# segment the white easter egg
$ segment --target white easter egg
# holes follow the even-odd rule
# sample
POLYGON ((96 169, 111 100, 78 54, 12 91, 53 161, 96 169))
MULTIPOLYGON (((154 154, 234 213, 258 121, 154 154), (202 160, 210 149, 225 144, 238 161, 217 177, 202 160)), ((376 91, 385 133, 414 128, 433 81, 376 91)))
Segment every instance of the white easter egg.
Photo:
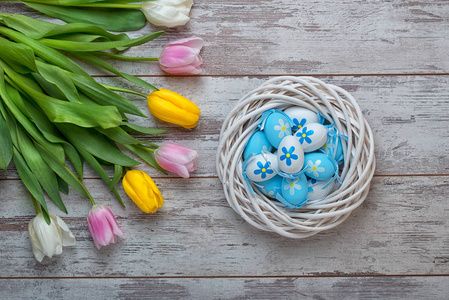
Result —
POLYGON ((255 182, 260 182, 268 180, 276 176, 279 171, 277 160, 277 158, 274 154, 268 153, 256 155, 250 158, 246 166, 245 171, 246 174, 249 179, 255 182))
POLYGON ((273 147, 278 148, 279 145, 282 139, 286 136, 292 135, 291 122, 288 117, 284 114, 279 112, 274 112, 268 116, 264 124, 263 131, 265 134, 267 139, 273 147))
POLYGON ((310 178, 308 181, 308 193, 307 197, 309 201, 314 200, 325 198, 327 196, 332 192, 336 182, 335 180, 330 182, 321 180, 318 180, 310 178))
POLYGON ((304 161, 304 152, 300 143, 298 139, 293 136, 287 136, 282 139, 279 145, 277 153, 278 165, 280 170, 287 173, 293 174, 298 172, 302 169, 304 161))
POLYGON ((305 175, 301 174, 299 177, 290 179, 291 178, 283 178, 282 185, 282 196, 285 200, 290 206, 298 207, 303 205, 306 203, 307 199, 308 190, 307 179, 305 175))
POLYGON ((294 107, 291 107, 284 110, 284 113, 288 115, 292 121, 293 122, 292 127, 293 132, 295 132, 303 127, 308 124, 313 123, 319 123, 319 119, 317 113, 311 110, 301 107, 296 107, 298 106, 294 107))
POLYGON ((318 123, 312 123, 303 127, 296 132, 294 136, 298 139, 303 148, 304 152, 312 152, 322 147, 326 143, 328 130, 327 132, 326 127, 318 123))

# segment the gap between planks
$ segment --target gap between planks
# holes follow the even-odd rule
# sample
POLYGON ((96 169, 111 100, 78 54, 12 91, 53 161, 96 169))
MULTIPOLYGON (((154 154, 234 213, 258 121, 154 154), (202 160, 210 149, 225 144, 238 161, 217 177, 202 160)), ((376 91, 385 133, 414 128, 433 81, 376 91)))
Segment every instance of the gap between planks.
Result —
MULTIPOLYGON (((177 77, 184 78, 207 77, 214 77, 216 78, 221 77, 226 78, 249 77, 273 77, 284 76, 307 77, 377 77, 394 77, 403 76, 401 77, 410 76, 449 76, 449 73, 365 73, 357 74, 353 73, 343 74, 325 74, 327 73, 320 74, 296 73, 298 74, 291 73, 293 74, 263 74, 259 75, 251 74, 242 74, 220 75, 207 74, 201 75, 201 74, 193 76, 187 75, 154 75, 144 74, 132 75, 136 77, 153 78, 173 78, 177 77)), ((103 75, 91 75, 91 77, 98 78, 109 78, 107 77, 115 78, 119 78, 121 77, 116 75, 110 74, 105 74, 103 75)))

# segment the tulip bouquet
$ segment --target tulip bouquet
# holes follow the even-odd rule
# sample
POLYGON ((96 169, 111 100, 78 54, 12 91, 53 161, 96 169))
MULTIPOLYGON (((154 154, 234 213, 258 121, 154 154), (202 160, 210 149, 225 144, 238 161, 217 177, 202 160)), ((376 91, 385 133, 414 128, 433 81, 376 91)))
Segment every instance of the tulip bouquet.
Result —
MULTIPOLYGON (((161 26, 172 27, 184 25, 190 20, 189 16, 191 8, 193 4, 193 0, 143 0, 143 4, 131 4, 137 1, 131 0, 27 0, 29 1, 20 1, 33 9, 52 17, 58 18, 68 23, 85 23, 99 26, 107 30, 116 31, 125 31, 136 30, 144 26, 147 21, 157 26, 161 26)), ((10 1, 8 0, 0 0, 1 1, 10 1)))
MULTIPOLYGON (((118 92, 137 94, 147 99, 150 112, 159 119, 189 128, 195 127, 199 118, 200 110, 193 102, 170 90, 160 89, 134 76, 120 72, 99 57, 104 56, 129 60, 134 59, 105 51, 108 50, 121 50, 148 42, 158 37, 162 31, 131 40, 126 34, 112 34, 97 26, 78 23, 74 24, 57 25, 19 15, 0 13, 0 167, 4 169, 13 161, 22 181, 29 192, 38 214, 30 223, 29 228, 34 253, 37 260, 41 261, 44 257, 62 253, 62 247, 74 244, 75 240, 67 226, 60 218, 49 213, 46 202, 45 193, 64 213, 68 213, 60 193, 68 194, 69 186, 91 201, 92 207, 87 218, 89 230, 97 248, 113 243, 123 234, 112 213, 106 206, 97 205, 82 181, 85 162, 96 172, 124 207, 123 201, 115 188, 125 172, 123 187, 128 196, 145 212, 154 212, 163 205, 163 199, 157 187, 149 176, 139 170, 128 170, 140 163, 123 152, 122 148, 159 170, 174 172, 185 178, 195 169, 197 154, 192 150, 169 142, 161 146, 132 137, 131 133, 160 134, 166 130, 147 128, 131 123, 125 114, 146 117, 144 113, 118 92), (66 54, 74 56, 95 64, 127 80, 151 91, 149 95, 132 90, 98 83, 66 54), (109 178, 105 169, 112 167, 114 171, 113 178, 109 178), (67 164, 73 167, 73 172, 67 164)), ((191 62, 196 66, 195 53, 191 62)))

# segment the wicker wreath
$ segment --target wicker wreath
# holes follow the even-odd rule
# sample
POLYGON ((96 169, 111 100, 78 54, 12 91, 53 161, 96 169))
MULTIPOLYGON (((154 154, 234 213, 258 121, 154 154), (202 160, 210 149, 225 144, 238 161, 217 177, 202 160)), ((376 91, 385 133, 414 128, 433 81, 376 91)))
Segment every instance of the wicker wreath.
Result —
POLYGON ((304 238, 334 227, 343 222, 355 208, 362 204, 367 196, 375 168, 374 144, 372 132, 355 99, 346 91, 339 87, 325 83, 315 78, 283 76, 271 79, 239 100, 224 122, 221 132, 216 164, 218 175, 223 185, 225 195, 229 204, 242 218, 255 227, 267 231, 272 231, 290 238, 304 238), (282 203, 268 198, 256 189, 250 188, 242 173, 242 154, 249 139, 256 129, 262 113, 271 109, 283 110, 293 106, 303 107, 320 113, 325 119, 334 124, 340 134, 348 137, 343 144, 344 163, 340 168, 339 175, 341 183, 337 185, 334 191, 324 198, 307 202, 306 206, 296 209, 286 209, 282 203))

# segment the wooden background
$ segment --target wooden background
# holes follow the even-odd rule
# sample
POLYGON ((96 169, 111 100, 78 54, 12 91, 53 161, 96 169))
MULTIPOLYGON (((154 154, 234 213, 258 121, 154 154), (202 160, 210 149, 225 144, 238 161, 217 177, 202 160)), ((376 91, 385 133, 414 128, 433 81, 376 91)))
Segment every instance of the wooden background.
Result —
MULTIPOLYGON (((154 178, 165 198, 165 206, 152 215, 144 214, 118 189, 128 205, 123 210, 93 171, 86 171, 85 183, 98 203, 111 207, 126 236, 115 245, 96 250, 88 231, 85 217, 91 204, 73 191, 64 198, 70 214, 65 216, 52 204, 49 209, 63 218, 76 236, 78 245, 66 248, 61 256, 38 263, 33 256, 27 230, 29 220, 35 216, 34 208, 12 165, 7 171, 0 170, 0 297, 4 299, 151 298, 164 299, 336 299, 371 298, 394 299, 447 299, 449 291, 449 156, 449 1, 375 0, 342 1, 338 0, 196 0, 191 14, 192 20, 184 27, 168 30, 159 39, 128 51, 132 55, 158 56, 163 45, 172 39, 194 35, 204 38, 204 73, 199 77, 166 76, 154 63, 112 62, 119 70, 140 76, 152 84, 179 92, 199 105, 202 111, 199 125, 194 130, 185 130, 151 119, 135 119, 140 125, 171 128, 169 132, 154 139, 156 143, 174 141, 197 150, 200 158, 198 171, 188 180, 161 174, 144 165, 140 167, 154 178), (214 167, 215 154, 222 122, 239 98, 268 79, 280 75, 309 75, 343 87, 355 96, 375 134, 377 167, 369 197, 343 224, 334 229, 303 240, 293 240, 255 229, 242 220, 227 204, 214 167)), ((1 2, 1 12, 21 13, 48 20, 21 5, 1 2)), ((131 85, 91 67, 90 71, 99 81, 131 85)), ((149 25, 130 36, 138 36, 160 29, 149 25)), ((147 111, 144 99, 131 98, 142 110, 147 111)))

